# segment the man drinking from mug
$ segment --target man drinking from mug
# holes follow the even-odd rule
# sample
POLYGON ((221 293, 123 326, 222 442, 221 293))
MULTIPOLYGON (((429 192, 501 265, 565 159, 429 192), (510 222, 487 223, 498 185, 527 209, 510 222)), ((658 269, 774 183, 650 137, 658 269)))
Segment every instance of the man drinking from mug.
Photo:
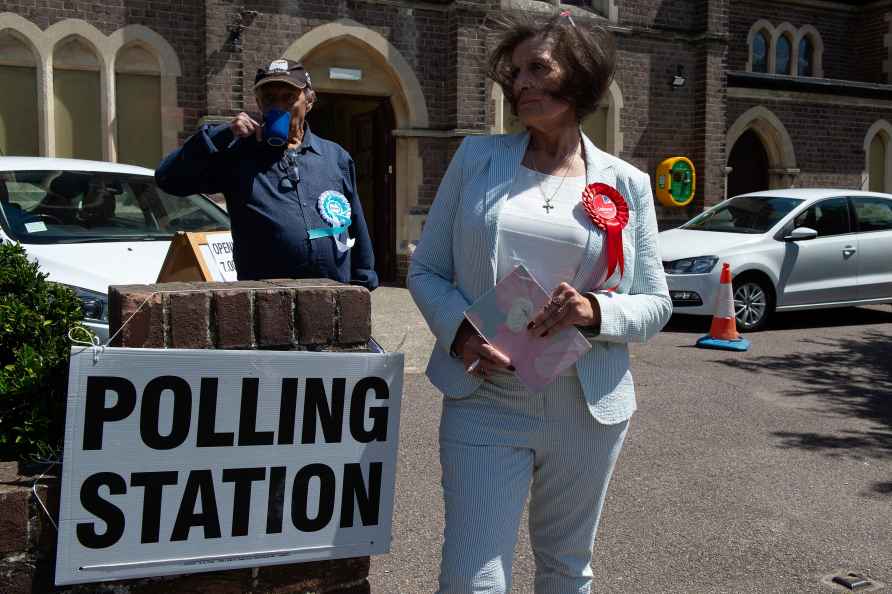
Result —
POLYGON ((339 145, 314 135, 304 120, 315 98, 309 75, 300 63, 280 58, 257 72, 253 91, 263 117, 262 123, 242 112, 227 123, 203 126, 178 149, 165 158, 155 173, 160 188, 171 194, 223 193, 231 219, 235 265, 240 281, 276 278, 326 278, 376 289, 378 283, 371 244, 356 188, 355 169, 352 157, 339 145))

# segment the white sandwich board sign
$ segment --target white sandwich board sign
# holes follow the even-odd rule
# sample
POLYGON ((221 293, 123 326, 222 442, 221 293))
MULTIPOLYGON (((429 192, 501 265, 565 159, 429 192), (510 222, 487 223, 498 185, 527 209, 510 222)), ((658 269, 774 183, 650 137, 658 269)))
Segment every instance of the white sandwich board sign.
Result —
POLYGON ((95 359, 91 349, 74 348, 71 356, 60 513, 56 581, 59 585, 383 554, 390 545, 403 364, 403 354, 151 349, 107 349, 95 359))
POLYGON ((205 233, 207 244, 200 245, 204 259, 215 281, 228 282, 234 282, 238 280, 233 255, 233 243, 231 232, 205 233))

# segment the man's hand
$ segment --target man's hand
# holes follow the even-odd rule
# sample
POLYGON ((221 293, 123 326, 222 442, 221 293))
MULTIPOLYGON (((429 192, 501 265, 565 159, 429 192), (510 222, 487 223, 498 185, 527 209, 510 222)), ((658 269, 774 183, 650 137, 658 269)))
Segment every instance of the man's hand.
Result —
POLYGON ((468 373, 479 376, 486 377, 490 371, 501 369, 513 370, 510 359, 485 341, 465 319, 460 326, 453 344, 453 350, 461 358, 468 373))
POLYGON ((237 138, 245 138, 254 135, 259 142, 262 138, 262 125, 260 124, 244 112, 240 112, 230 123, 230 129, 237 138))
POLYGON ((569 283, 563 282, 552 293, 550 300, 528 326, 529 332, 536 336, 544 336, 556 333, 570 326, 588 326, 600 329, 601 321, 600 310, 597 300, 592 297, 579 293, 569 283))

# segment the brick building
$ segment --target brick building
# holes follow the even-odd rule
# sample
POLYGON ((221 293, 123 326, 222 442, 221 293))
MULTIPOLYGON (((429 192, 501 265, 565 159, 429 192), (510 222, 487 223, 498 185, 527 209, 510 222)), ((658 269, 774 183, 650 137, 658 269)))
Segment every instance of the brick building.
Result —
POLYGON ((892 185, 892 1, 752 0, 328 0, 0 0, 0 149, 3 153, 86 157, 154 165, 161 156, 194 131, 200 123, 256 109, 250 89, 254 70, 273 57, 286 56, 307 63, 320 98, 309 120, 315 131, 344 145, 354 156, 382 278, 398 279, 405 270, 409 245, 415 241, 451 154, 465 135, 507 131, 517 127, 498 90, 483 77, 486 43, 478 28, 489 11, 570 9, 578 26, 600 21, 616 34, 619 69, 601 108, 583 126, 599 146, 652 173, 667 156, 687 155, 697 167, 697 199, 684 210, 659 208, 661 223, 669 225, 731 193, 784 186, 830 186, 889 190, 892 185))

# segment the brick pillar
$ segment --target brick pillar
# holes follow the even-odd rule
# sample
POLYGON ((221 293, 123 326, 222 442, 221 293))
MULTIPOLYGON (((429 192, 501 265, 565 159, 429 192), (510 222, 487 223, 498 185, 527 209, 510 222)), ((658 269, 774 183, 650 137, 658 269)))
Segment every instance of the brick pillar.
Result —
POLYGON ((720 202, 724 197, 726 155, 725 136, 727 131, 726 112, 726 65, 728 46, 728 0, 709 0, 702 15, 705 28, 698 57, 695 99, 696 107, 694 160, 697 166, 697 178, 696 197, 688 209, 689 217, 700 212, 705 208, 720 202))
POLYGON ((124 320, 134 316, 114 339, 112 346, 155 348, 280 349, 335 351, 364 350, 371 334, 371 309, 369 292, 362 287, 343 285, 327 279, 300 279, 296 280, 246 281, 228 283, 166 283, 151 285, 111 286, 109 293, 110 334, 117 332, 124 320))
MULTIPOLYGON (((31 476, 31 472, 21 469, 17 462, 0 462, 0 551, 0 592, 13 594, 51 591, 56 533, 45 514, 40 509, 32 494, 32 486, 39 476, 31 476)), ((58 484, 51 476, 50 481, 42 481, 37 490, 41 498, 56 515, 58 508, 58 484), (48 489, 45 482, 51 482, 54 488, 48 489)))
MULTIPOLYGON (((168 283, 152 285, 110 286, 110 334, 116 333, 129 320, 114 340, 114 346, 152 348, 188 348, 365 351, 371 334, 371 307, 369 291, 360 287, 343 285, 330 280, 304 279, 225 283, 168 283)), ((52 587, 56 532, 31 495, 32 478, 21 475, 15 462, 0 464, 0 590, 4 594, 28 594, 32 592, 112 593, 128 594, 212 592, 216 594, 269 593, 370 594, 368 579, 369 557, 153 578, 56 588, 52 587)), ((55 518, 58 514, 58 480, 51 476, 39 490, 55 518)))

